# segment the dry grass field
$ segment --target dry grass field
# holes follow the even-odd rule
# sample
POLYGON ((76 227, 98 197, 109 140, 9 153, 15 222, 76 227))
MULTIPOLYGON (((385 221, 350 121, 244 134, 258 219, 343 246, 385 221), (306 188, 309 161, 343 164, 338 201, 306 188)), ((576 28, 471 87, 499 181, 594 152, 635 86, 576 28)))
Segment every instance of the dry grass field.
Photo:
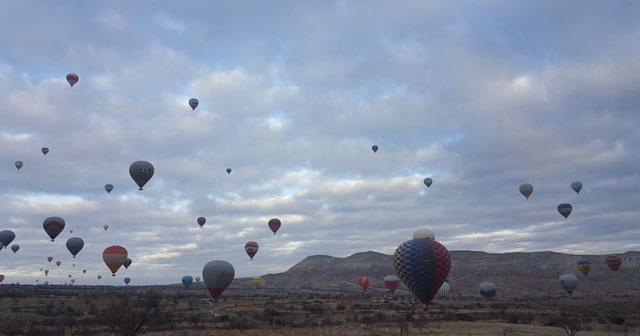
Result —
POLYGON ((337 294, 238 290, 224 294, 220 302, 211 302, 205 289, 199 288, 186 290, 175 287, 96 287, 74 286, 25 286, 1 285, 0 290, 0 312, 2 319, 0 335, 150 335, 158 336, 179 335, 252 335, 259 336, 282 335, 402 335, 531 335, 570 335, 572 330, 583 336, 596 335, 640 335, 640 300, 638 296, 574 297, 559 296, 503 299, 489 301, 476 297, 436 299, 428 310, 408 296, 373 295, 358 293, 337 294))

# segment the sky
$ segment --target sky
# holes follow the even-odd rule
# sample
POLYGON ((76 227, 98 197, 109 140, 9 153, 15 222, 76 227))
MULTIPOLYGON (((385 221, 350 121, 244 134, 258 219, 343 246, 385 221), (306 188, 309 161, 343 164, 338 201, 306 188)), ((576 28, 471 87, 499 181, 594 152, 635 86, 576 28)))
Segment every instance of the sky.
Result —
POLYGON ((0 272, 8 283, 66 283, 72 277, 79 284, 121 285, 123 277, 131 277, 131 285, 178 283, 183 275, 201 276, 203 266, 210 260, 226 260, 235 267, 236 278, 284 272, 312 254, 345 257, 364 250, 391 254, 418 229, 429 228, 449 250, 475 250, 495 253, 549 251, 576 254, 611 254, 640 249, 640 176, 638 172, 640 131, 640 3, 633 1, 422 1, 205 1, 9 1, 0 6, 0 178, 0 230, 14 230, 20 251, 0 251, 0 272), (102 260, 102 251, 111 244, 126 247, 133 264, 112 277, 102 260), (153 163, 155 173, 141 192, 129 175, 129 165, 138 159, 153 163), (67 227, 52 243, 41 224, 49 216, 63 217, 67 227), (65 241, 79 236, 86 244, 75 259, 66 249, 65 241), (572 203, 573 211, 566 220, 556 211, 559 203, 572 203), (535 189, 527 201, 517 190, 522 183, 531 183, 535 189), (243 249, 248 240, 260 244, 253 261, 243 249), (270 218, 279 218, 283 224, 275 236, 266 224, 270 218), (72 88, 64 77, 71 71, 81 78, 72 88), (574 180, 584 183, 579 195, 569 187, 574 180), (200 100, 195 111, 187 105, 190 97, 200 100), (195 220, 201 215, 208 220, 201 229, 195 220), (434 181, 428 189, 422 182, 427 176, 434 181), (110 194, 103 189, 108 182, 115 187, 110 194), (18 159, 24 163, 19 171, 14 164, 18 159))

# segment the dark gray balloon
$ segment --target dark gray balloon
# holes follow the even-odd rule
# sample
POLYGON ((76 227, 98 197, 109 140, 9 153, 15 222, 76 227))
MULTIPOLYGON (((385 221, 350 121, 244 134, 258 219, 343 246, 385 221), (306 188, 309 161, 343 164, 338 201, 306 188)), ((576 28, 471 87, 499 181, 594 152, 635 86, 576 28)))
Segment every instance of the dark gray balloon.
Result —
POLYGON ((145 161, 135 161, 130 165, 129 170, 130 175, 139 187, 139 190, 143 190, 143 186, 151 179, 154 174, 154 169, 153 165, 149 162, 145 161))
POLYGON ((488 282, 484 282, 479 285, 479 291, 482 296, 486 298, 491 299, 496 295, 497 291, 496 286, 494 283, 488 282))
POLYGON ((194 98, 190 98, 188 102, 189 105, 192 109, 193 111, 199 104, 199 103, 198 99, 194 98))
POLYGON ((66 246, 69 251, 73 256, 73 258, 75 258, 77 254, 81 251, 84 246, 84 240, 78 237, 72 237, 67 240, 66 245, 66 246))
POLYGON ((20 245, 16 244, 15 244, 11 246, 11 250, 15 253, 20 249, 20 245))
POLYGON ((54 242, 54 240, 63 230, 65 226, 65 221, 61 217, 53 216, 45 219, 43 223, 43 227, 45 231, 49 236, 51 238, 51 242, 54 242))
POLYGON ((15 234, 13 231, 9 230, 2 230, 4 231, 0 231, 0 243, 6 249, 9 245, 15 238, 15 234))
POLYGON ((221 260, 214 260, 208 262, 203 269, 203 279, 212 298, 216 300, 229 285, 233 281, 235 274, 234 267, 229 262, 221 260))

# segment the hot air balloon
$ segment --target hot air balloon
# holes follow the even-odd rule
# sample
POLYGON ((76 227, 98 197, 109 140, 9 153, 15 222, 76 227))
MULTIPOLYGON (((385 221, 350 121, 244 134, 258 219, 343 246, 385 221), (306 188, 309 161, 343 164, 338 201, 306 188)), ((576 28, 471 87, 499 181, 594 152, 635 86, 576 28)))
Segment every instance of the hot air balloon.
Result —
POLYGON ((145 161, 135 161, 130 165, 129 170, 130 175, 135 182, 139 186, 139 190, 143 190, 143 186, 151 179, 154 174, 154 169, 153 165, 149 162, 145 161))
POLYGON ((438 291, 437 294, 438 297, 446 297, 449 295, 450 291, 450 286, 448 282, 446 280, 441 286, 438 291))
POLYGON ((432 185, 433 181, 431 178, 425 178, 423 181, 426 186, 429 187, 432 185))
POLYGON ((221 260, 211 260, 203 268, 203 272, 202 276, 211 297, 216 300, 229 285, 233 280, 235 275, 235 271, 233 267, 229 262, 221 260))
POLYGON ((23 166, 23 162, 21 161, 15 161, 15 166, 19 171, 23 166))
POLYGON ((519 188, 520 193, 527 199, 529 198, 533 191, 533 185, 526 183, 528 184, 521 184, 519 188))
POLYGON ((576 267, 578 270, 586 276, 590 272, 592 265, 590 261, 586 260, 581 260, 577 262, 576 267))
POLYGON ((257 276, 254 276, 251 281, 252 285, 257 288, 258 287, 261 285, 262 281, 261 277, 257 276))
POLYGON ((198 217, 197 220, 198 225, 202 228, 203 226, 206 222, 206 218, 204 217, 198 217))
POLYGON ((11 250, 15 253, 18 253, 16 252, 20 249, 20 245, 16 244, 15 244, 11 246, 11 250))
POLYGON ((4 275, 0 275, 0 284, 5 278, 5 276, 4 275))
POLYGON ((98 279, 100 280, 102 277, 101 275, 98 275, 97 278, 98 279))
POLYGON ((124 269, 128 269, 129 266, 130 268, 130 266, 132 262, 133 261, 129 258, 126 258, 124 264, 122 265, 126 268, 124 269))
POLYGON ((570 204, 566 203, 563 203, 558 205, 557 210, 566 220, 572 211, 572 207, 570 204))
POLYGON ((71 278, 73 276, 70 274, 69 273, 68 278, 71 278))
POLYGON ((74 259, 75 258, 77 254, 81 251, 84 246, 84 240, 78 237, 72 237, 67 240, 66 245, 66 246, 68 250, 72 255, 74 259))
POLYGON ((187 289, 190 287, 193 282, 193 277, 188 275, 184 275, 181 280, 184 287, 187 289))
POLYGON ((616 255, 607 255, 605 259, 606 264, 612 271, 617 272, 618 270, 621 266, 622 262, 622 258, 616 255))
POLYGON ((201 279, 199 276, 196 276, 195 279, 196 283, 199 283, 201 279))
POLYGON ((273 232, 274 236, 281 226, 281 222, 280 220, 276 218, 273 218, 268 221, 268 225, 271 230, 273 232))
POLYGON ((383 281, 386 288, 393 294, 399 285, 400 281, 400 279, 395 275, 388 275, 384 277, 383 281))
POLYGON ((227 174, 229 174, 233 171, 232 170, 231 168, 227 168, 226 170, 227 174))
POLYGON ((48 257, 47 258, 48 262, 50 262, 54 259, 50 256, 48 257))
POLYGON ((448 275, 451 267, 451 260, 447 249, 441 244, 435 240, 431 239, 412 239, 399 245, 394 254, 394 267, 398 276, 415 296, 421 302, 427 307, 448 275))
POLYGON ((199 100, 195 98, 190 98, 188 101, 189 106, 193 109, 191 110, 195 110, 196 108, 199 104, 199 100))
POLYGON ((79 77, 77 74, 73 73, 69 73, 66 75, 66 79, 67 81, 70 85, 72 87, 79 81, 79 77))
POLYGON ((48 276, 49 270, 47 269, 44 270, 45 276, 48 276))
POLYGON ((105 184, 104 188, 107 193, 110 193, 113 189, 114 188, 112 184, 105 184))
POLYGON ((120 267, 124 264, 126 260, 128 255, 128 251, 124 247, 116 245, 114 245, 106 248, 103 252, 103 261, 112 272, 112 276, 116 276, 116 273, 120 267))
POLYGON ((110 226, 108 224, 104 224, 103 227, 103 228, 106 232, 110 226))
POLYGON ((375 153, 377 152, 379 147, 377 145, 373 145, 371 148, 374 153, 375 153))
POLYGON ((43 227, 45 231, 49 236, 51 238, 51 242, 54 242, 54 240, 63 230, 65 226, 65 220, 60 217, 53 216, 46 218, 43 222, 43 227))
POLYGON ((435 240, 435 236, 433 232, 431 230, 427 229, 420 229, 416 231, 415 231, 413 235, 413 239, 430 239, 435 240))
POLYGON ((4 231, 0 231, 0 243, 2 247, 3 245, 5 250, 11 243, 15 238, 15 234, 13 231, 9 230, 2 230, 4 231))
POLYGON ((72 267, 75 267, 76 265, 77 264, 73 264, 72 267))
POLYGON ((370 283, 370 278, 365 276, 363 276, 358 279, 358 283, 363 290, 364 291, 366 291, 370 283))
POLYGON ((124 277, 124 282, 127 286, 130 282, 131 280, 131 278, 127 277, 125 279, 124 277))
POLYGON ((45 147, 43 147, 42 146, 41 151, 43 154, 44 155, 45 155, 49 152, 49 148, 45 147))
POLYGON ((564 274, 559 277, 560 284, 570 295, 577 287, 578 283, 578 279, 574 274, 569 273, 565 274, 564 274))
POLYGON ((70 281, 73 285, 75 283, 75 279, 71 279, 70 281))
POLYGON ((496 286, 494 283, 488 282, 482 282, 479 286, 479 293, 484 297, 488 299, 493 299, 495 296, 497 292, 496 286))
POLYGON ((253 258, 258 251, 259 247, 258 243, 253 241, 250 241, 245 244, 245 251, 252 261, 253 259, 253 258))
POLYGON ((571 187, 578 195, 581 190, 583 186, 582 182, 578 181, 575 181, 571 183, 571 187))
POLYGON ((83 269, 82 273, 83 271, 83 274, 86 274, 87 270, 85 269, 83 269))
POLYGON ((61 265, 61 261, 56 261, 56 265, 59 267, 61 265))

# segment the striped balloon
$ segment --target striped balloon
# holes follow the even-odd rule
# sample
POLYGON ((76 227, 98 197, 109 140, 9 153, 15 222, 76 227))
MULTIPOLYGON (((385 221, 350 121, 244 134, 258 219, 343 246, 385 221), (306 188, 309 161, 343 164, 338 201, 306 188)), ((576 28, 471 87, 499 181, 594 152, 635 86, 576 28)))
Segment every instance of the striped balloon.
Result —
POLYGON ((451 260, 448 251, 443 245, 436 241, 431 239, 412 239, 401 244, 396 250, 394 254, 394 265, 396 272, 401 280, 418 299, 419 301, 428 306, 447 277, 451 267, 451 260))
POLYGON ((615 272, 621 267, 622 262, 622 258, 616 255, 609 255, 605 257, 605 262, 608 267, 615 272))

